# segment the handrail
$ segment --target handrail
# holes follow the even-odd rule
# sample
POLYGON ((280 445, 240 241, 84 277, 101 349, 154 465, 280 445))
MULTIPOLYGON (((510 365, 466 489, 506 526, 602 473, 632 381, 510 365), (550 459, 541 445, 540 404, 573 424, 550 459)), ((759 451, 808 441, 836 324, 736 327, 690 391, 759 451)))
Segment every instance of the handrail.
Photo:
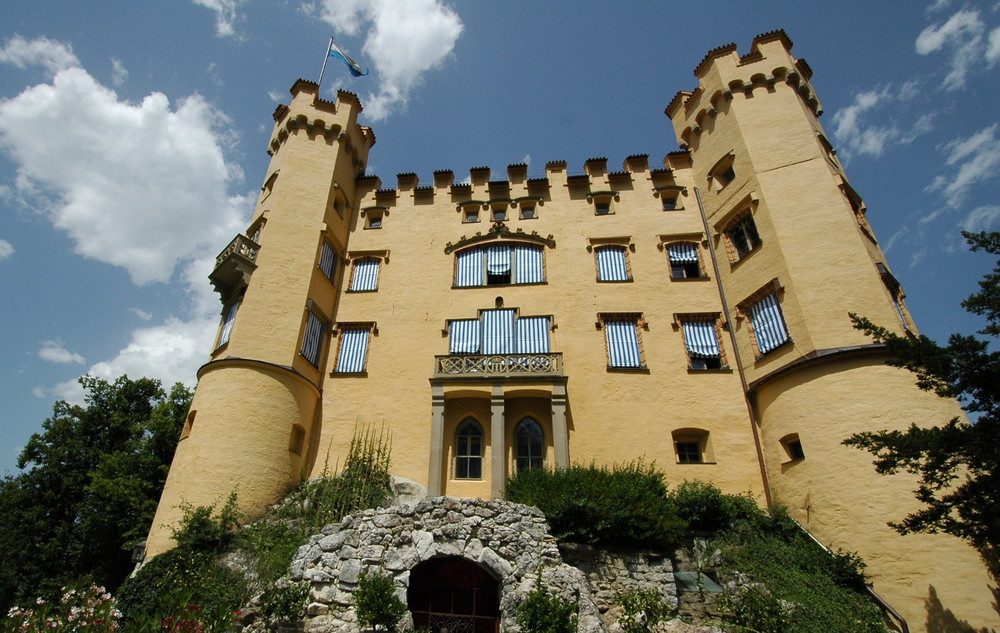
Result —
POLYGON ((435 356, 435 377, 461 376, 466 377, 539 375, 562 376, 562 353, 516 353, 514 354, 477 354, 473 355, 459 354, 443 356, 435 356))

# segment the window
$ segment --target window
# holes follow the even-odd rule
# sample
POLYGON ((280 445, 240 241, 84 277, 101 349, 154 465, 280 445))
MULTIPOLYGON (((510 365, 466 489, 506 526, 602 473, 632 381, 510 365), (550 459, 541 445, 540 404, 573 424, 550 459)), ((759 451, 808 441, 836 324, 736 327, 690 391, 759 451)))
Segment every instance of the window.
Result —
POLYGON ((365 215, 365 229, 382 229, 383 216, 385 214, 380 210, 368 210, 365 215))
POLYGON ((682 318, 681 326, 685 341, 685 346, 689 359, 689 368, 695 370, 720 369, 724 366, 716 325, 716 320, 707 318, 682 318))
POLYGON ((794 433, 787 435, 779 440, 789 459, 789 461, 796 461, 804 459, 804 453, 801 441, 797 433, 794 433))
POLYGON ((695 428, 686 428, 673 431, 672 436, 678 464, 693 464, 714 463, 712 457, 708 431, 695 428))
POLYGON ((724 231, 729 248, 730 261, 734 263, 744 258, 761 244, 760 238, 752 216, 749 211, 724 231))
POLYGON ((520 204, 520 219, 524 220, 533 219, 537 218, 536 212, 536 208, 534 205, 526 204, 520 204))
POLYGON ((667 249, 671 270, 671 279, 705 278, 701 268, 698 253, 698 246, 694 243, 678 243, 668 245, 667 249))
POLYGON ((776 292, 771 292, 749 307, 750 322, 759 357, 764 355, 791 340, 787 330, 776 292))
POLYGON ((703 462, 699 446, 697 442, 683 442, 677 441, 675 445, 678 463, 699 463, 703 462))
POLYGON ((611 209, 610 200, 600 200, 595 202, 595 215, 607 215, 611 214, 611 209))
POLYGON ((376 291, 378 287, 378 277, 381 260, 377 258, 363 258, 354 261, 353 271, 351 283, 349 290, 358 292, 367 291, 376 291))
POLYGON ((463 219, 463 223, 479 223, 479 210, 475 208, 464 210, 463 219))
POLYGON ((601 323, 604 327, 608 362, 608 368, 645 368, 638 331, 641 315, 625 314, 623 315, 611 315, 601 316, 601 323))
POLYGON ((308 314, 307 322, 300 349, 300 354, 306 358, 311 364, 318 367, 319 365, 322 343, 326 328, 325 323, 316 313, 310 311, 308 314))
POLYGON ((720 190, 734 180, 736 176, 734 168, 735 155, 731 151, 716 163, 710 171, 709 169, 708 179, 714 183, 714 187, 716 191, 720 190))
POLYGON ((876 264, 876 268, 890 296, 895 311, 904 330, 909 330, 910 326, 903 301, 904 294, 900 285, 896 279, 884 264, 880 262, 876 264))
POLYGON ((323 239, 322 249, 319 263, 319 267, 327 278, 333 283, 334 277, 336 265, 337 255, 335 250, 331 244, 327 241, 323 239))
POLYGON ((515 462, 516 472, 536 468, 543 468, 545 451, 543 431, 539 423, 529 416, 520 422, 515 431, 515 462))
POLYGON ((662 209, 665 211, 678 210, 684 208, 678 201, 679 196, 676 192, 671 194, 665 193, 661 197, 662 203, 662 209))
POLYGON ((238 309, 242 299, 237 299, 227 306, 224 311, 222 327, 219 336, 219 340, 216 347, 221 347, 229 342, 238 309))
POLYGON ((456 432, 455 441, 454 479, 482 479, 482 468, 484 444, 484 436, 483 431, 478 422, 471 418, 468 418, 461 423, 456 432))
POLYGON ((628 265, 627 250, 625 246, 609 245, 594 248, 597 267, 597 282, 610 282, 631 281, 632 279, 628 265))
POLYGON ((449 320, 449 354, 542 354, 550 352, 549 334, 551 318, 547 316, 518 317, 516 309, 502 309, 482 310, 478 319, 449 320))
POLYGON ((540 283, 544 282, 544 264, 542 247, 528 244, 514 243, 496 243, 481 247, 473 247, 456 253, 455 287, 473 287, 489 285, 498 285, 540 283))
POLYGON ((507 211, 506 207, 496 207, 491 210, 491 221, 496 222, 503 221, 507 221, 507 211))
POLYGON ((336 365, 334 373, 362 373, 366 371, 366 364, 369 339, 374 324, 368 323, 360 323, 358 324, 342 324, 338 325, 340 332, 339 346, 336 365))

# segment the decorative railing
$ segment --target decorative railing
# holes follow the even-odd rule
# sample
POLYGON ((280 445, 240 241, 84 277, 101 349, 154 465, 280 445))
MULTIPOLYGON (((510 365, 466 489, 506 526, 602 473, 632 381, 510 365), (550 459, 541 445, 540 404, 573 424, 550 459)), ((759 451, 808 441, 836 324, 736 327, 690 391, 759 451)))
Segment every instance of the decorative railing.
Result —
POLYGON ((247 237, 239 233, 220 254, 216 257, 216 267, 220 266, 227 258, 233 255, 239 255, 251 262, 255 262, 256 256, 260 246, 247 237))
POLYGON ((435 356, 435 377, 492 377, 515 376, 562 376, 562 353, 540 353, 538 354, 508 354, 435 356))

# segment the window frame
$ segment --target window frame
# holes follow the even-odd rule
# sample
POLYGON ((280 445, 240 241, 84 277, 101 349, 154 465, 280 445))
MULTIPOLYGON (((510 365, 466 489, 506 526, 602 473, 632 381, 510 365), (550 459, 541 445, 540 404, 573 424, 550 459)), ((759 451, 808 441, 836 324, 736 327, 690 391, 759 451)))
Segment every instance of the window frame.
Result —
POLYGON ((784 347, 793 341, 781 305, 781 298, 784 290, 776 277, 738 304, 739 317, 746 320, 748 331, 753 348, 755 360, 759 360, 775 351, 784 347), (768 302, 772 315, 764 323, 759 320, 762 315, 760 311, 754 310, 764 302, 768 302), (774 323, 778 323, 780 327, 770 327, 774 323), (764 324, 769 327, 763 329, 764 324))
POLYGON ((674 446, 675 460, 678 465, 684 465, 715 464, 710 431, 701 428, 687 427, 672 430, 671 437, 674 446))
POLYGON ((596 273, 596 282, 601 283, 626 283, 635 281, 631 270, 628 244, 613 243, 592 244, 596 273), (603 257, 605 266, 602 269, 602 253, 612 253, 610 252, 620 253, 620 261, 612 261, 610 256, 603 257), (606 273, 610 276, 606 278, 601 273, 606 273))
POLYGON ((216 341, 215 351, 227 345, 230 341, 236 318, 243 299, 243 297, 239 296, 224 306, 222 316, 216 341))
POLYGON ((328 280, 332 283, 336 283, 335 278, 337 271, 337 264, 340 257, 337 249, 332 242, 324 237, 321 241, 320 255, 317 266, 328 280))
POLYGON ((642 317, 642 313, 600 313, 598 317, 597 327, 604 331, 605 353, 608 371, 649 371, 646 364, 640 329, 645 328, 645 322, 642 317), (613 332, 623 337, 612 342, 613 332), (634 332, 634 339, 629 335, 629 331, 634 332), (631 325, 631 329, 627 328, 625 324, 631 325), (612 328, 608 326, 615 324, 612 328))
POLYGON ((551 335, 553 319, 552 315, 521 315, 518 308, 493 308, 491 309, 480 309, 475 319, 447 319, 445 332, 448 338, 450 356, 508 354, 551 354, 551 335), (508 352, 483 351, 485 346, 487 327, 486 313, 498 313, 507 311, 512 312, 508 347, 512 350, 508 352), (477 339, 475 349, 471 349, 472 341, 468 338, 458 339, 454 338, 457 328, 453 325, 457 323, 476 323, 475 327, 468 327, 468 334, 474 332, 477 339), (520 323, 544 320, 544 328, 537 326, 520 327, 520 323), (528 334, 537 334, 543 330, 545 334, 544 340, 524 335, 528 334), (540 350, 532 349, 537 347, 545 348, 540 350))
POLYGON ((306 310, 307 314, 302 332, 299 350, 299 355, 306 359, 310 364, 319 369, 321 365, 325 337, 330 330, 330 321, 311 306, 306 310))
POLYGON ((723 325, 721 321, 721 313, 682 313, 674 315, 674 328, 680 330, 685 353, 688 359, 688 370, 693 372, 714 371, 725 371, 730 369, 723 344, 723 325), (689 340, 689 334, 696 334, 693 327, 686 327, 686 325, 696 323, 711 323, 711 331, 715 339, 716 355, 711 355, 691 349, 698 346, 698 342, 689 340))
POLYGON ((389 262, 389 251, 383 250, 381 251, 362 251, 349 253, 348 256, 351 266, 350 279, 347 285, 347 292, 354 293, 377 292, 381 281, 383 265, 389 262), (374 262, 374 272, 368 272, 366 277, 362 278, 358 276, 359 270, 359 265, 374 262), (357 287, 361 282, 365 282, 365 287, 357 287))
POLYGON ((741 261, 759 249, 763 243, 751 210, 748 209, 737 214, 727 225, 723 232, 726 242, 730 263, 734 264, 741 261), (748 232, 748 228, 752 230, 748 232))
POLYGON ((514 430, 513 446, 514 452, 514 472, 519 474, 522 470, 539 469, 545 469, 546 451, 545 432, 540 422, 532 416, 526 416, 518 422, 514 430), (537 437, 528 437, 529 444, 527 456, 521 453, 522 445, 522 432, 533 425, 533 430, 537 430, 537 437), (532 453, 536 447, 538 455, 532 453), (526 466, 522 466, 522 462, 526 462, 526 466))
POLYGON ((334 330, 337 337, 337 347, 334 365, 330 372, 330 376, 355 376, 362 375, 367 376, 368 372, 367 362, 371 346, 371 340, 378 332, 376 322, 342 322, 336 324, 334 330), (350 340, 351 346, 355 345, 354 338, 358 338, 359 347, 354 347, 345 352, 345 344, 350 340), (348 332, 364 332, 364 335, 348 336, 348 332))
POLYGON ((455 251, 452 288, 480 288, 484 287, 547 284, 545 249, 542 245, 514 240, 500 240, 483 244, 477 244, 455 251), (505 273, 490 273, 490 249, 506 246, 507 252, 504 256, 509 262, 509 267, 505 273), (473 274, 479 272, 480 283, 469 283, 473 274), (529 281, 518 281, 529 274, 534 270, 536 274, 531 276, 529 281), (479 260, 478 264, 471 262, 464 264, 466 258, 479 260), (491 282, 491 275, 495 278, 507 279, 491 282), (537 257, 537 262, 528 263, 537 257), (537 264, 537 270, 533 267, 537 264))
POLYGON ((463 419, 456 427, 454 435, 454 450, 452 476, 452 480, 465 480, 480 481, 484 479, 484 464, 486 437, 483 427, 475 418, 470 416, 463 419), (463 442, 463 437, 469 440, 478 436, 478 455, 473 454, 471 441, 463 442), (471 476, 473 464, 478 467, 478 476, 471 476), (476 433, 465 434, 466 429, 473 429, 476 433))
POLYGON ((708 276, 703 265, 704 261, 700 242, 695 240, 674 240, 663 244, 663 249, 667 256, 668 264, 670 268, 670 280, 708 279, 708 276), (695 261, 683 260, 674 261, 673 255, 679 246, 693 246, 695 261), (697 274, 688 274, 694 271, 697 274))

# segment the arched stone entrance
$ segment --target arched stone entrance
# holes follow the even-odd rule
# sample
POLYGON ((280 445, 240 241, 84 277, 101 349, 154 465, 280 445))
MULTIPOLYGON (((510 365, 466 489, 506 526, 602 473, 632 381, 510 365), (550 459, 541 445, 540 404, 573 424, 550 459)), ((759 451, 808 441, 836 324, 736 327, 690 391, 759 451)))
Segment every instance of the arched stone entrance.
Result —
POLYGON ((478 565, 460 556, 445 556, 430 559, 417 565, 411 570, 407 595, 408 607, 412 614, 415 629, 428 627, 435 633, 498 633, 500 612, 499 605, 499 584, 490 573, 478 565))

